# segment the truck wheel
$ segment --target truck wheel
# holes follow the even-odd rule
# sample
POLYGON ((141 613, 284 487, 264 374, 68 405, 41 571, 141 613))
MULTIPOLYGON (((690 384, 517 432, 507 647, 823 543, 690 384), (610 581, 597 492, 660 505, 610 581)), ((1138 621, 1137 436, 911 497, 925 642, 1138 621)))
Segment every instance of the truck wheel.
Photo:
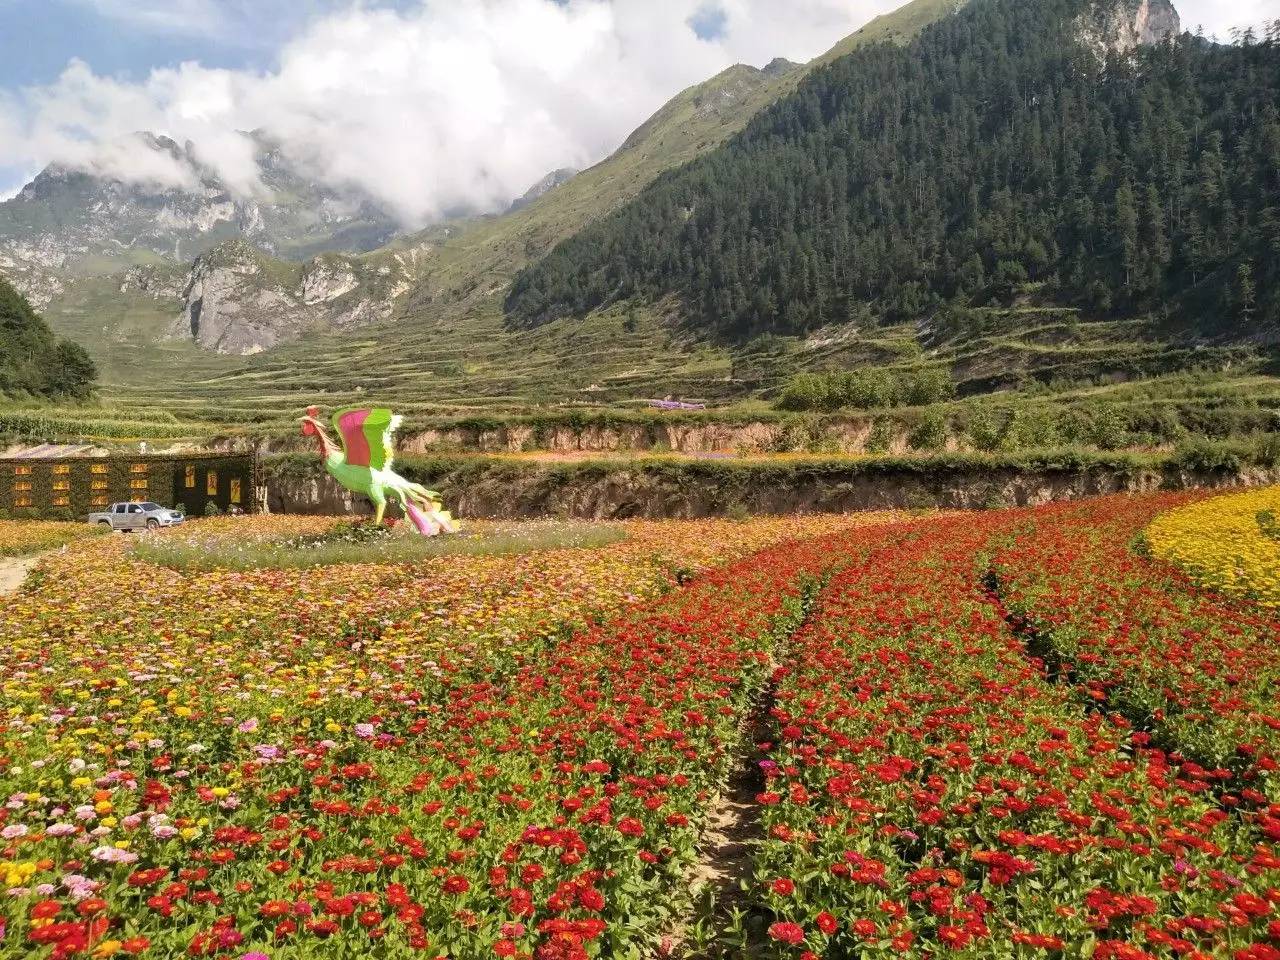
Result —
POLYGON ((158 521, 154 519, 148 519, 146 522, 147 529, 153 531, 158 529, 160 525, 158 521))
POLYGON ((104 521, 99 521, 98 524, 99 526, 107 528, 109 530, 113 529, 112 528, 110 521, 104 521))

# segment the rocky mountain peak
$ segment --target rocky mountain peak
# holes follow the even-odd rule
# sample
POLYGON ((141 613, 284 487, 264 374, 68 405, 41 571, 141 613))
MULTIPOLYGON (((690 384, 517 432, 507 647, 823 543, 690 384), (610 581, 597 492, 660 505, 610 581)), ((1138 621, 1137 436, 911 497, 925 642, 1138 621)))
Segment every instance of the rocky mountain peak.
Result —
POLYGON ((565 183, 580 172, 576 167, 564 167, 550 172, 535 184, 524 194, 512 202, 508 212, 513 212, 527 206, 551 191, 565 183))
POLYGON ((762 73, 768 76, 775 77, 782 76, 802 66, 783 57, 776 57, 762 68, 762 73))

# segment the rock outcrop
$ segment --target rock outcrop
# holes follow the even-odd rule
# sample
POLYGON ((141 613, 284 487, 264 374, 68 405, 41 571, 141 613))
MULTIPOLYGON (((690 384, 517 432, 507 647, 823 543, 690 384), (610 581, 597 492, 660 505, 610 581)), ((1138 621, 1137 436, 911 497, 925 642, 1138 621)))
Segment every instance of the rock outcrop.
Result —
MULTIPOLYGON (((186 276, 179 293, 183 306, 168 332, 171 338, 192 340, 201 347, 221 353, 247 355, 298 339, 308 331, 341 330, 384 320, 391 315, 397 298, 409 289, 413 261, 402 256, 372 259, 329 253, 300 265, 274 259, 242 240, 230 240, 197 258, 186 276)), ((156 297, 162 297, 169 289, 153 282, 156 297)), ((146 277, 133 281, 145 290, 146 277)))
POLYGON ((1122 55, 1129 53, 1141 46, 1162 43, 1178 35, 1181 29, 1180 17, 1171 0, 1105 0, 1092 5, 1087 13, 1082 15, 1080 25, 1081 39, 1101 56, 1111 52, 1122 55))

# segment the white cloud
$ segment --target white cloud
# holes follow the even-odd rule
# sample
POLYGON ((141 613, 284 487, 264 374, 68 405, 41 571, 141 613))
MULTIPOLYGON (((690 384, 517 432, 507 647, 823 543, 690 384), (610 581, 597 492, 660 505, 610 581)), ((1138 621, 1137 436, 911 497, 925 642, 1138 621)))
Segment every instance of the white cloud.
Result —
MULTIPOLYGON (((194 63, 157 70, 136 84, 98 75, 74 60, 55 83, 0 97, 0 165, 29 166, 52 160, 139 180, 176 184, 190 173, 142 151, 128 135, 144 129, 194 143, 202 159, 242 192, 255 188, 250 145, 237 131, 263 129, 280 140, 286 153, 327 183, 358 185, 417 225, 459 208, 498 209, 553 167, 596 163, 670 96, 736 62, 762 63, 778 55, 807 60, 892 4, 894 0, 719 0, 726 16, 720 36, 700 41, 688 22, 707 0, 467 0, 426 0, 405 10, 358 4, 313 20, 281 49, 271 72, 213 70, 194 63)), ((157 30, 176 29, 203 15, 221 23, 247 9, 241 0, 83 0, 95 9, 157 30)))
MULTIPOLYGON (((138 83, 97 75, 84 62, 72 61, 57 82, 0 96, 0 167, 37 167, 52 160, 133 180, 172 184, 191 182, 190 169, 141 146, 130 134, 143 129, 193 143, 200 159, 240 193, 258 190, 251 143, 238 131, 263 129, 281 142, 284 152, 324 183, 359 186, 416 226, 458 209, 499 209, 549 170, 565 165, 586 166, 602 158, 670 96, 736 62, 762 64, 778 55, 801 61, 815 56, 877 14, 897 6, 897 0, 481 0, 400 0, 400 8, 387 8, 385 0, 303 0, 274 15, 306 26, 279 49, 272 71, 211 69, 194 63, 154 71, 138 83), (689 23, 710 13, 720 28, 715 36, 700 40, 689 23)), ((192 23, 237 33, 262 20, 274 5, 251 0, 81 0, 99 12, 154 31, 188 29, 192 23)), ((1225 33, 1224 18, 1261 20, 1274 0, 1197 0, 1183 5, 1183 23, 1225 33)))
POLYGON ((1259 26, 1264 22, 1280 17, 1280 7, 1275 0, 1186 0, 1182 2, 1174 1, 1179 12, 1184 30, 1195 32, 1198 27, 1202 27, 1206 36, 1216 36, 1224 42, 1228 40, 1232 27, 1259 26))

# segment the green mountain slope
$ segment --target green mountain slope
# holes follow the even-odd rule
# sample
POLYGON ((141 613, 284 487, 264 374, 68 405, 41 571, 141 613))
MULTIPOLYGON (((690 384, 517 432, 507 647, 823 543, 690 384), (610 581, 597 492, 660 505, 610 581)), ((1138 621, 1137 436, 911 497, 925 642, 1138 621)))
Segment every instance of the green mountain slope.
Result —
POLYGON ((0 396, 26 395, 51 399, 84 399, 91 391, 96 371, 86 352, 72 341, 57 338, 24 297, 7 281, 0 277, 0 396))
POLYGON ((469 224, 425 258, 421 282, 400 308, 402 317, 413 320, 432 320, 442 313, 452 317, 502 291, 520 269, 544 255, 558 243, 629 202, 662 173, 677 168, 719 146, 742 129, 762 109, 794 89, 810 71, 863 46, 880 41, 905 42, 925 26, 963 6, 964 0, 914 0, 895 11, 878 17, 805 66, 778 60, 761 70, 740 63, 676 96, 629 136, 615 153, 518 212, 469 224))
POLYGON ((635 297, 653 300, 676 294, 699 329, 738 338, 765 332, 802 334, 825 325, 868 319, 899 321, 926 318, 947 301, 986 303, 1030 280, 1041 284, 1043 297, 1114 315, 1173 314, 1199 335, 1254 342, 1280 336, 1280 49, 1275 40, 1224 48, 1185 35, 1173 43, 1160 42, 1177 29, 1177 16, 1167 1, 979 0, 927 29, 905 47, 881 43, 836 60, 759 116, 734 140, 650 186, 636 201, 571 239, 517 278, 506 304, 515 323, 534 324, 635 297))

